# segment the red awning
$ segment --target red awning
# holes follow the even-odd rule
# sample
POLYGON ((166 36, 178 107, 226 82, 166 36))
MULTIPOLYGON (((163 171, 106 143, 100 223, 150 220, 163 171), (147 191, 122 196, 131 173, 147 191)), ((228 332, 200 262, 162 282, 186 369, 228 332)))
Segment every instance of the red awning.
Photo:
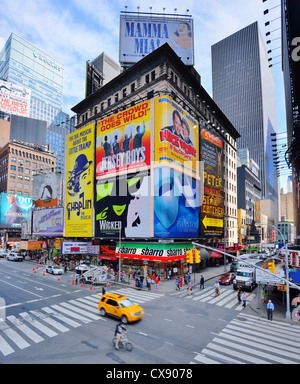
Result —
MULTIPOLYGON (((146 255, 139 255, 125 254, 121 254, 121 258, 124 259, 146 260, 150 261, 168 263, 166 262, 171 262, 175 261, 184 260, 186 259, 186 255, 180 255, 168 257, 162 257, 146 255)), ((120 254, 116 253, 116 257, 119 258, 120 256, 120 254)))
POLYGON ((210 256, 212 258, 222 258, 223 256, 223 255, 215 251, 213 251, 210 256))

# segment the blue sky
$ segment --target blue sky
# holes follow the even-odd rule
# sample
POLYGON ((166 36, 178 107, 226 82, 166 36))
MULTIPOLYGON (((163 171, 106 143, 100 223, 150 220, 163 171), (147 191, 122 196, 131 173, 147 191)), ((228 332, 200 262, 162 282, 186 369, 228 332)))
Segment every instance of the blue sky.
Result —
MULTIPOLYGON (((128 11, 135 11, 150 12, 150 6, 152 12, 186 14, 192 15, 194 20, 195 60, 195 67, 201 76, 203 86, 212 96, 211 65, 211 45, 255 21, 259 22, 265 41, 270 38, 273 42, 266 47, 273 50, 275 56, 280 55, 280 49, 276 49, 280 44, 280 31, 274 31, 280 27, 280 20, 273 21, 269 27, 265 27, 264 23, 268 20, 273 20, 280 16, 279 0, 269 0, 263 4, 261 0, 187 0, 150 0, 124 0, 28 0, 0 0, 0 51, 12 31, 64 64, 64 99, 63 110, 72 115, 70 109, 84 98, 85 86, 85 64, 87 60, 92 60, 104 51, 115 60, 119 60, 119 26, 120 12, 125 10, 126 5, 128 11), (271 8, 269 14, 264 17, 263 12, 267 7, 271 8), (267 38, 264 34, 269 30, 274 32, 267 38)), ((278 132, 286 132, 284 92, 281 65, 277 63, 273 68, 276 81, 276 86, 278 121, 278 132)), ((280 62, 280 57, 272 59, 272 63, 280 62)), ((285 187, 285 180, 281 186, 285 187)))

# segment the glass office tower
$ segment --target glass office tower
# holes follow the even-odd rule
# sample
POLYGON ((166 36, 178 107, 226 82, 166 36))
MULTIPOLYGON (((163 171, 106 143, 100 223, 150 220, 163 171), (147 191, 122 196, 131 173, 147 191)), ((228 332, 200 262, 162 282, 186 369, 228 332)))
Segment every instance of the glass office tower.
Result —
MULTIPOLYGON (((278 182, 277 173, 273 161, 272 133, 278 133, 277 123, 276 100, 275 81, 273 73, 269 65, 267 53, 257 21, 212 46, 212 72, 213 98, 241 135, 237 143, 238 149, 248 148, 251 158, 259 165, 262 193, 262 199, 271 199, 274 203, 274 207, 278 208, 278 182)), ((276 222, 279 217, 275 215, 276 222)))
MULTIPOLYGON (((31 90, 30 111, 29 117, 35 119, 47 121, 47 131, 44 137, 44 144, 49 144, 51 148, 55 153, 57 158, 57 171, 64 173, 65 166, 64 159, 64 144, 66 139, 66 135, 70 132, 70 123, 69 114, 62 112, 63 88, 64 68, 63 64, 30 43, 13 33, 12 33, 0 53, 0 79, 7 81, 13 84, 21 85, 31 90)), ((19 132, 18 137, 10 137, 13 139, 24 140, 22 132, 14 126, 12 132, 19 132)), ((38 137, 39 133, 36 131, 36 143, 38 143, 38 137)), ((35 135, 32 131, 31 137, 35 135)))

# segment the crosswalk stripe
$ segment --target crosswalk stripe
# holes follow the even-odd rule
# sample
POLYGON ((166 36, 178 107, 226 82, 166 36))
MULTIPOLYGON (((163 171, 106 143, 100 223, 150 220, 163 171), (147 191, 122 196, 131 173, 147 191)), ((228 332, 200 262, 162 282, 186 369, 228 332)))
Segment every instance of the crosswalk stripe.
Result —
POLYGON ((35 310, 33 310, 29 312, 35 315, 35 316, 49 324, 53 327, 62 332, 63 333, 69 331, 69 328, 68 328, 51 318, 44 315, 40 312, 35 310))
MULTIPOLYGON (((245 354, 241 352, 236 351, 230 348, 224 347, 220 345, 217 345, 213 343, 209 343, 206 348, 210 348, 219 351, 217 352, 222 352, 229 355, 229 356, 233 356, 243 360, 247 362, 247 363, 262 364, 271 364, 265 361, 249 355, 250 354, 245 354)), ((223 357, 223 359, 225 359, 225 355, 223 357)), ((218 341, 214 339, 213 341, 218 341)))
POLYGON ((57 335, 57 333, 48 328, 38 321, 33 318, 32 317, 31 315, 26 312, 25 312, 18 314, 22 317, 27 321, 30 322, 30 325, 36 327, 37 329, 45 334, 50 337, 53 337, 57 335))
POLYGON ((48 307, 43 307, 42 310, 49 314, 50 314, 59 320, 75 328, 76 328, 82 325, 81 324, 67 317, 60 313, 59 313, 48 307))
POLYGON ((15 316, 11 315, 6 317, 6 319, 13 323, 15 327, 23 333, 29 338, 36 343, 38 343, 44 340, 44 338, 39 335, 26 325, 25 325, 21 319, 17 319, 15 316))
POLYGON ((299 327, 291 324, 278 321, 275 324, 265 318, 246 313, 240 313, 203 349, 195 360, 205 364, 204 356, 211 360, 216 359, 216 361, 224 363, 238 363, 243 362, 257 364, 299 364, 300 360, 300 346, 297 340, 297 336, 300 332, 299 327))
POLYGON ((8 344, 4 338, 0 335, 0 350, 4 356, 6 356, 14 352, 15 352, 13 348, 8 344))
POLYGON ((60 306, 62 305, 52 305, 51 307, 55 309, 60 312, 62 312, 67 315, 81 321, 85 323, 90 323, 91 321, 91 320, 78 314, 73 311, 71 311, 63 307, 60 306))
POLYGON ((70 304, 65 302, 63 302, 59 304, 75 312, 85 316, 86 317, 90 318, 94 320, 99 320, 100 317, 86 311, 87 310, 82 310, 76 306, 70 304))
POLYGON ((203 363, 208 364, 219 364, 221 363, 215 360, 211 359, 210 359, 200 354, 196 356, 195 359, 203 363))
POLYGON ((20 336, 17 332, 10 328, 6 329, 2 331, 17 345, 20 349, 22 349, 26 348, 30 346, 30 344, 20 336))
MULTIPOLYGON (((70 300, 69 302, 72 304, 80 306, 80 308, 85 309, 99 315, 99 311, 96 306, 92 305, 86 305, 81 302, 81 300, 70 300)), ((95 319, 98 320, 98 317, 95 319)), ((85 311, 84 313, 86 313, 85 311)))

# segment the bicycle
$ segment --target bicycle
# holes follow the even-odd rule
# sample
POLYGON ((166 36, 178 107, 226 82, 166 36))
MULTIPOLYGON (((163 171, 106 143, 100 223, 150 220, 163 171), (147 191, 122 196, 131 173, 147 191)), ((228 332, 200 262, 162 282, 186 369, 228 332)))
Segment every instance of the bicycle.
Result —
MULTIPOLYGON (((133 347, 131 342, 129 341, 127 336, 127 332, 124 332, 124 338, 119 340, 119 348, 123 348, 123 347, 127 349, 128 351, 132 351, 133 347)), ((115 348, 116 345, 116 335, 115 335, 112 340, 112 343, 115 348)))

